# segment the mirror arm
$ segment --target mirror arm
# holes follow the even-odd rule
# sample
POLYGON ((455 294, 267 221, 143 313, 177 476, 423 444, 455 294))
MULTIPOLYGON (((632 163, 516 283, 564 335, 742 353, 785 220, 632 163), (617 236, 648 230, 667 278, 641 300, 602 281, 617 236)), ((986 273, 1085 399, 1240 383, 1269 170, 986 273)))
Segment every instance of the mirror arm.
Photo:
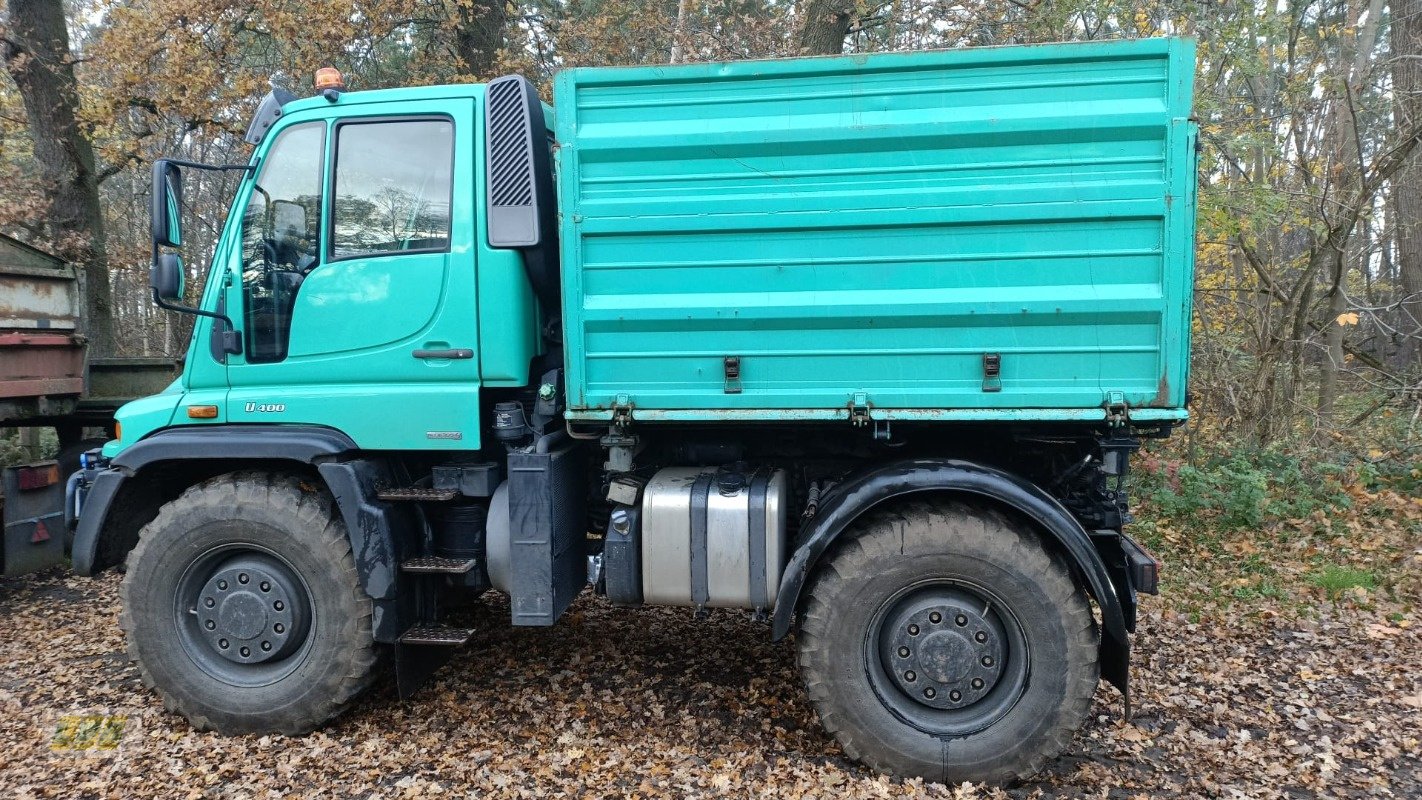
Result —
POLYGON ((165 159, 171 164, 182 167, 221 172, 236 171, 248 171, 253 172, 257 169, 257 165, 253 164, 229 164, 217 165, 171 159, 165 159))
MULTIPOLYGON (((159 307, 167 310, 220 320, 226 325, 223 334, 223 351, 232 354, 238 354, 242 353, 241 338, 235 335, 237 331, 235 324, 231 318, 224 314, 166 301, 161 297, 157 287, 151 287, 152 301, 159 307)), ((152 262, 156 266, 159 255, 159 246, 155 243, 153 247, 152 262)))
MULTIPOLYGON (((165 301, 156 287, 151 290, 154 303, 159 307, 168 310, 221 320, 225 326, 222 343, 224 352, 239 355, 242 351, 242 341, 231 318, 223 314, 165 301)), ((216 165, 173 159, 166 159, 170 164, 181 167, 220 172, 239 171, 253 173, 257 170, 257 164, 226 164, 216 165)), ((156 266, 160 251, 159 244, 155 241, 153 245, 152 262, 156 266)))
POLYGON ((236 336, 238 332, 232 319, 227 315, 198 308, 167 302, 160 297, 157 288, 152 288, 151 293, 155 304, 159 307, 167 310, 220 320, 226 325, 223 334, 223 351, 232 354, 240 354, 242 350, 240 337, 236 336))

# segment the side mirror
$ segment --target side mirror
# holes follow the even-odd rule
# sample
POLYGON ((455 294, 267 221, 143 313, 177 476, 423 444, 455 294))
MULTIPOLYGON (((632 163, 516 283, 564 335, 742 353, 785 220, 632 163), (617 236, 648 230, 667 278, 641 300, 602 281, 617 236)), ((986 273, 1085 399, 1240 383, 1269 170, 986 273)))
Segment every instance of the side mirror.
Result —
POLYGON ((166 301, 173 301, 180 300, 183 296, 185 280, 185 272, 181 258, 177 253, 162 253, 153 264, 150 277, 151 286, 157 298, 166 301))
POLYGON ((299 203, 285 200, 275 200, 272 204, 272 228, 274 236, 295 237, 306 237, 309 231, 306 207, 299 203))
POLYGON ((151 225, 152 239, 157 246, 182 247, 181 222, 182 178, 179 167, 165 159, 160 159, 154 163, 153 170, 151 208, 151 225))

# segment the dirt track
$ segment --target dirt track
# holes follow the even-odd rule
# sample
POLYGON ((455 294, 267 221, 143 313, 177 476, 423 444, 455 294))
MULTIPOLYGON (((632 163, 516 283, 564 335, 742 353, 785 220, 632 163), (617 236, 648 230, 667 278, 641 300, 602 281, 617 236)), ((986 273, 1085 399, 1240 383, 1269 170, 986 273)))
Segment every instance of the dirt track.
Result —
MULTIPOLYGON (((399 705, 388 680, 331 728, 305 738, 223 737, 195 732, 163 709, 126 659, 117 620, 117 574, 90 581, 54 572, 0 585, 0 795, 26 797, 476 796, 481 797, 780 797, 1001 796, 998 791, 891 780, 865 771, 843 757, 819 727, 801 692, 790 643, 768 644, 763 626, 738 613, 719 613, 700 623, 683 610, 622 611, 585 596, 558 628, 509 630, 493 608, 480 614, 486 632, 413 701, 399 705), (66 714, 115 713, 127 718, 116 749, 80 751, 54 742, 66 714)), ((1093 717, 1070 751, 1037 781, 1006 792, 1011 796, 1177 797, 1422 796, 1422 634, 1357 610, 1323 621, 1190 625, 1152 599, 1136 641, 1136 724, 1124 724, 1116 691, 1102 687, 1093 717)))

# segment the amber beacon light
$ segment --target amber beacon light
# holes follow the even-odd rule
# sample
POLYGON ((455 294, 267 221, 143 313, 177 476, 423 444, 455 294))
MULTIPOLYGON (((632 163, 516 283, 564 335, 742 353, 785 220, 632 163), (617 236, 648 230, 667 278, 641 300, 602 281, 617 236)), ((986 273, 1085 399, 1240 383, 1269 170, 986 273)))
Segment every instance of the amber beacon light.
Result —
POLYGON ((339 70, 333 67, 324 67, 317 70, 315 74, 314 87, 317 91, 323 91, 332 89, 337 90, 344 90, 345 88, 343 77, 339 70))

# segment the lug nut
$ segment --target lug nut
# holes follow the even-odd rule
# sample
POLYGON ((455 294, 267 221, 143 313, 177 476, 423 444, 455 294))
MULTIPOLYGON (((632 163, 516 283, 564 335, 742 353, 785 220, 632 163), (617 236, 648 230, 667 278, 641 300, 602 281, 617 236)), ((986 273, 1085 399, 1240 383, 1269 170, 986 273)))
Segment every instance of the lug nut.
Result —
POLYGON ((914 682, 916 679, 916 673, 913 671, 907 671, 904 675, 906 681, 910 682, 914 682))
POLYGON ((980 643, 985 643, 988 637, 986 633, 982 631, 977 631, 974 636, 975 640, 980 643))
POLYGON ((931 623, 937 624, 942 621, 942 614, 936 611, 930 614, 929 618, 931 623))
POLYGON ((990 656, 983 656, 981 659, 982 666, 990 668, 995 664, 994 659, 990 656))
POLYGON ((285 630, 285 626, 281 623, 276 623, 273 627, 274 632, 278 634, 282 634, 285 630))
POLYGON ((279 612, 284 610, 284 603, 280 600, 276 600, 273 605, 274 610, 279 612))
POLYGON ((924 697, 931 699, 936 696, 936 691, 931 687, 924 689, 924 697))
POLYGON ((271 651, 272 647, 271 643, 267 641, 262 641, 260 646, 263 651, 271 651))
POLYGON ((244 646, 244 647, 240 648, 240 655, 245 658, 250 656, 250 648, 244 646))
POLYGON ((902 658, 908 658, 911 651, 906 647, 900 647, 898 650, 898 655, 902 658))
POLYGON ((919 634, 920 630, 919 626, 915 624, 910 624, 907 629, 908 633, 912 636, 916 636, 919 634))
POLYGON ((249 582, 250 578, 246 573, 239 573, 238 578, 238 582, 245 585, 249 582))
POLYGON ((211 608, 215 606, 215 601, 212 597, 208 597, 204 599, 204 603, 205 607, 211 608))
POLYGON ((961 700, 961 694, 958 690, 954 690, 950 692, 949 699, 953 702, 957 702, 961 700))
POLYGON ((959 614, 955 619, 956 624, 961 627, 967 625, 968 621, 967 617, 963 614, 959 614))
POLYGON ((216 626, 215 621, 211 620, 207 620, 205 624, 206 629, 210 630, 214 630, 216 626))
POLYGON ((219 580, 217 584, 219 590, 224 591, 228 589, 228 582, 225 580, 219 580))
POLYGON ((229 641, 225 639, 219 639, 218 644, 221 649, 227 649, 230 645, 229 641))
POLYGON ((971 685, 973 689, 978 690, 983 689, 984 683, 981 678, 976 678, 971 681, 971 685))
POLYGON ((271 588, 271 584, 267 581, 263 581, 259 584, 261 592, 269 592, 271 588))

